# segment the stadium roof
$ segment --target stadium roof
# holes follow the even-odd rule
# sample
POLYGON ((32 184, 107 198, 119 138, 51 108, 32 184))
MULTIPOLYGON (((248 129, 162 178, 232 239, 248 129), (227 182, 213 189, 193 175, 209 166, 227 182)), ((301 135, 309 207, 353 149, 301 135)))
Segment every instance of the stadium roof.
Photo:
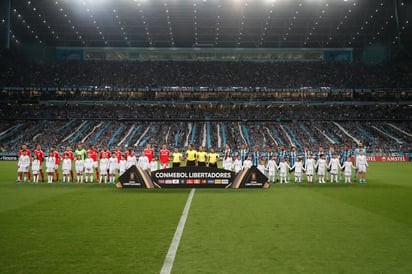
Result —
POLYGON ((398 44, 400 40, 409 44, 412 39, 412 2, 405 0, 297 0, 116 0, 13 0, 11 8, 11 24, 10 28, 12 43, 30 44, 35 43, 49 46, 128 47, 221 47, 262 48, 285 47, 289 48, 304 47, 348 47, 361 48, 380 41, 386 44, 398 44), (399 13, 395 10, 396 3, 399 13))

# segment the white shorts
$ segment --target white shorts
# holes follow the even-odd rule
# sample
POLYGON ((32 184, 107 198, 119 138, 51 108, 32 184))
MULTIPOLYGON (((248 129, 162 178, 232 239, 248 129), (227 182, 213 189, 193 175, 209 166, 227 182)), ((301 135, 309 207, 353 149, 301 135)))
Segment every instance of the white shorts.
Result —
POLYGON ((66 175, 70 174, 70 170, 66 169, 64 171, 63 169, 63 174, 66 175))
POLYGON ((100 170, 100 174, 102 175, 106 175, 107 173, 107 169, 105 168, 101 169, 100 170))
POLYGON ((28 172, 29 170, 29 166, 21 166, 18 168, 18 172, 28 172))
POLYGON ((364 166, 359 166, 358 171, 358 172, 365 173, 366 173, 366 166, 362 165, 364 166))
POLYGON ((300 172, 295 172, 295 177, 301 177, 302 175, 302 173, 300 172))
POLYGON ((116 172, 116 168, 109 168, 109 174, 115 174, 116 172))
POLYGON ((268 176, 275 176, 275 170, 269 170, 268 172, 268 176))
POLYGON ((331 169, 330 173, 333 175, 337 175, 338 174, 338 170, 336 169, 331 169))
POLYGON ((75 173, 79 174, 83 174, 84 170, 85 169, 80 169, 75 171, 77 172, 75 173))
POLYGON ((93 168, 86 168, 85 171, 86 174, 93 174, 93 168))
POLYGON ((49 173, 54 173, 55 171, 55 170, 52 166, 50 169, 50 167, 46 169, 46 172, 49 173))
POLYGON ((321 176, 324 176, 325 174, 325 169, 324 168, 320 168, 319 167, 318 172, 317 174, 321 176))
POLYGON ((39 174, 39 170, 32 170, 32 174, 35 175, 39 174))
POLYGON ((313 174, 313 170, 312 169, 308 169, 306 172, 306 173, 308 176, 312 176, 313 174))
POLYGON ((347 177, 349 177, 353 174, 350 172, 346 172, 346 170, 344 174, 346 178, 347 177))
POLYGON ((120 169, 119 174, 119 175, 123 175, 121 174, 125 173, 126 170, 124 169, 120 169))
POLYGON ((94 168, 98 168, 98 162, 96 160, 93 164, 94 168))

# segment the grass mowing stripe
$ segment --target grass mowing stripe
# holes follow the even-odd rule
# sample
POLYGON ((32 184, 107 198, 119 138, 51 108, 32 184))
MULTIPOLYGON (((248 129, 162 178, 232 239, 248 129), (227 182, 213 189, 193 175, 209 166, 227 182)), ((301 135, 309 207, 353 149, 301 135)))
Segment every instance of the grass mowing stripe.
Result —
POLYGON ((15 184, 14 182, 0 185, 1 196, 0 203, 0 213, 10 210, 18 209, 23 208, 32 204, 46 200, 53 199, 57 199, 59 196, 78 191, 80 190, 80 187, 64 185, 53 185, 41 184, 37 185, 25 184, 15 184))
POLYGON ((160 273, 167 274, 171 273, 176 254, 184 228, 188 214, 191 204, 195 191, 194 187, 189 194, 189 195, 181 217, 178 225, 171 244, 167 254, 162 268, 160 272, 160 273))
MULTIPOLYGON (((186 222, 172 269, 176 273, 412 273, 412 206, 410 176, 412 169, 411 163, 372 163, 367 175, 368 185, 317 185, 274 185, 268 190, 226 190, 206 189, 198 190, 190 208, 190 217, 186 222)), ((0 162, 0 244, 0 268, 2 273, 159 273, 188 198, 189 189, 135 190, 116 190, 112 186, 92 185, 16 185, 16 162, 0 162)))
MULTIPOLYGON (((185 230, 173 270, 177 273, 350 273, 412 273, 412 263, 409 258, 412 254, 412 227, 404 222, 398 222, 387 216, 371 212, 368 207, 375 204, 386 202, 374 196, 368 197, 373 185, 372 176, 368 186, 350 185, 345 186, 315 185, 307 187, 297 187, 293 185, 277 185, 267 190, 243 190, 221 192, 216 190, 198 191, 185 230), (353 197, 355 203, 351 204, 336 198, 340 195, 347 196, 353 192, 363 193, 353 197), (370 199, 367 207, 362 206, 363 199, 370 199), (334 193, 330 197, 324 193, 334 193)), ((410 210, 403 208, 405 218, 412 216, 410 210)), ((403 188, 395 187, 398 192, 402 194, 403 188)))
MULTIPOLYGON (((1 273, 159 273, 160 269, 179 220, 189 190, 167 191, 155 192, 151 190, 120 190, 99 185, 101 186, 81 186, 81 190, 39 201, 24 207, 6 211, 0 214, 0 253, 3 257, 0 261, 1 273)), ((39 195, 43 192, 37 192, 28 185, 23 185, 33 190, 33 196, 39 195)), ((62 186, 53 185, 52 189, 66 189, 62 186)), ((78 188, 73 184, 70 188, 78 188)))
POLYGON ((314 186, 301 185, 300 187, 305 187, 320 194, 363 209, 407 225, 412 225, 412 220, 410 210, 405 210, 412 208, 412 187, 409 177, 412 171, 412 165, 409 163, 370 163, 371 167, 367 175, 369 183, 366 185, 361 185, 357 182, 350 186, 342 185, 342 189, 336 192, 336 185, 314 186))

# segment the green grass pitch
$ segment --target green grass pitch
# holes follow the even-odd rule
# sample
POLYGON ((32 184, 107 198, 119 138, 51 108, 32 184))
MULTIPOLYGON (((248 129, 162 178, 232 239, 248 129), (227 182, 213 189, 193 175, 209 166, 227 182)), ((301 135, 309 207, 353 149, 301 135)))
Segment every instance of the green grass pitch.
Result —
MULTIPOLYGON (((336 185, 272 185, 270 189, 235 190, 229 189, 196 189, 173 269, 173 273, 412 273, 412 163, 372 163, 367 175, 368 185, 336 185)), ((0 162, 0 273, 159 273, 189 193, 190 189, 164 189, 158 190, 116 189, 111 185, 46 185, 16 184, 16 162, 0 162)))

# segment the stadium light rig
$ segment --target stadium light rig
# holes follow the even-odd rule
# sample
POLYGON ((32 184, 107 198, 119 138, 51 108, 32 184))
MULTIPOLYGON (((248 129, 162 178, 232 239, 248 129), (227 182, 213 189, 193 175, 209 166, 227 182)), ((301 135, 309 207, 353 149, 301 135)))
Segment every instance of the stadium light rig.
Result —
MULTIPOLYGON (((298 2, 300 3, 297 3, 297 7, 293 14, 295 14, 289 22, 288 28, 287 31, 282 34, 282 40, 285 41, 287 40, 287 38, 292 31, 295 24, 297 18, 300 13, 300 9, 303 7, 303 3, 302 2, 298 2)), ((305 46, 306 44, 306 39, 304 42, 305 46)))
POLYGON ((261 32, 261 34, 259 42, 259 46, 263 46, 265 36, 266 36, 267 31, 270 26, 270 24, 273 12, 273 8, 275 7, 275 3, 273 3, 277 1, 273 1, 273 2, 266 18, 263 29, 261 32))
POLYGON ((193 3, 194 25, 194 45, 197 47, 199 45, 198 40, 198 31, 197 14, 197 3, 195 3, 197 2, 193 3))
POLYGON ((167 1, 165 0, 164 3, 165 13, 168 26, 170 42, 171 47, 172 46, 174 46, 174 39, 172 26, 169 14, 169 10, 167 1))
MULTIPOLYGON (((351 41, 348 42, 349 45, 353 45, 351 44, 358 39, 361 33, 361 32, 365 32, 370 35, 368 44, 371 45, 376 41, 378 37, 382 37, 382 33, 385 29, 385 25, 388 25, 390 21, 394 19, 394 16, 392 15, 388 18, 385 21, 384 25, 381 26, 377 31, 377 32, 370 30, 368 32, 368 28, 370 28, 374 25, 373 22, 378 16, 375 16, 382 10, 383 10, 384 5, 383 1, 378 4, 374 11, 374 14, 368 15, 366 16, 367 20, 366 18, 361 25, 358 30, 355 31, 351 36, 351 41), (369 40, 372 39, 373 41, 369 40), (371 34, 374 33, 376 34, 371 34)), ((395 44, 395 41, 392 43, 395 44)), ((395 40, 397 39, 395 36, 395 40)))
POLYGON ((88 4, 93 5, 102 5, 107 4, 111 2, 115 2, 117 1, 109 0, 77 0, 77 2, 79 2, 84 5, 88 4))
MULTIPOLYGON (((14 9, 13 11, 16 16, 17 13, 17 18, 19 23, 23 25, 27 31, 38 43, 42 44, 43 42, 40 38, 36 31, 33 28, 30 23, 25 20, 21 13, 19 13, 17 9, 14 9)), ((56 39, 58 39, 58 35, 56 33, 56 39)), ((16 42, 19 43, 19 40, 16 39, 16 42)), ((36 8, 33 8, 34 11, 36 11, 36 8)), ((26 5, 31 5, 31 3, 29 3, 26 5)), ((53 36, 55 35, 53 32, 53 36)))
MULTIPOLYGON (((93 13, 90 6, 89 7, 85 1, 82 1, 82 5, 83 5, 86 12, 91 22, 92 22, 96 29, 97 34, 101 37, 100 38, 103 42, 107 42, 104 35, 103 30, 103 28, 98 24, 94 14, 93 13)), ((85 41, 83 41, 83 44, 85 44, 85 41)))
POLYGON ((13 31, 10 29, 10 36, 12 41, 14 41, 17 45, 21 45, 21 43, 17 38, 13 31))
POLYGON ((153 46, 153 42, 150 34, 148 21, 147 21, 145 16, 144 13, 142 6, 141 1, 135 0, 133 1, 136 2, 136 5, 139 12, 142 23, 144 27, 145 35, 149 45, 151 47, 153 46))
MULTIPOLYGON (((130 46, 130 42, 125 28, 125 25, 123 24, 117 9, 113 9, 113 15, 115 18, 114 20, 118 22, 120 33, 122 34, 123 38, 123 39, 127 41, 126 44, 130 46)), ((107 45, 107 41, 105 41, 106 46, 107 45)), ((101 35, 101 32, 100 33, 101 35)))
POLYGON ((218 45, 219 41, 219 37, 220 27, 221 29, 220 25, 220 21, 221 17, 220 13, 221 7, 220 1, 218 0, 217 4, 217 8, 216 25, 215 41, 215 45, 218 45))
MULTIPOLYGON (((334 34, 336 34, 343 26, 345 22, 349 17, 351 13, 351 9, 347 10, 344 16, 336 26, 335 28, 334 26, 335 31, 334 34)), ((330 43, 333 39, 333 34, 329 34, 326 43, 326 45, 329 45, 329 41, 330 43)), ((357 5, 355 1, 352 5, 355 6, 357 5)), ((348 1, 343 1, 346 2, 348 1)), ((317 21, 316 24, 318 23, 317 21)))
POLYGON ((242 37, 244 30, 245 20, 246 22, 245 10, 248 6, 249 5, 247 0, 245 0, 243 6, 244 6, 242 10, 242 18, 240 23, 238 36, 237 41, 237 46, 240 46, 242 38, 242 37))
POLYGON ((73 31, 74 34, 76 38, 77 39, 83 44, 85 44, 84 36, 81 34, 80 33, 78 29, 72 22, 71 18, 66 11, 66 13, 65 13, 63 8, 61 7, 60 6, 59 2, 56 2, 55 6, 56 6, 58 12, 65 15, 63 16, 66 18, 68 18, 66 22, 69 24, 71 31, 73 31))

